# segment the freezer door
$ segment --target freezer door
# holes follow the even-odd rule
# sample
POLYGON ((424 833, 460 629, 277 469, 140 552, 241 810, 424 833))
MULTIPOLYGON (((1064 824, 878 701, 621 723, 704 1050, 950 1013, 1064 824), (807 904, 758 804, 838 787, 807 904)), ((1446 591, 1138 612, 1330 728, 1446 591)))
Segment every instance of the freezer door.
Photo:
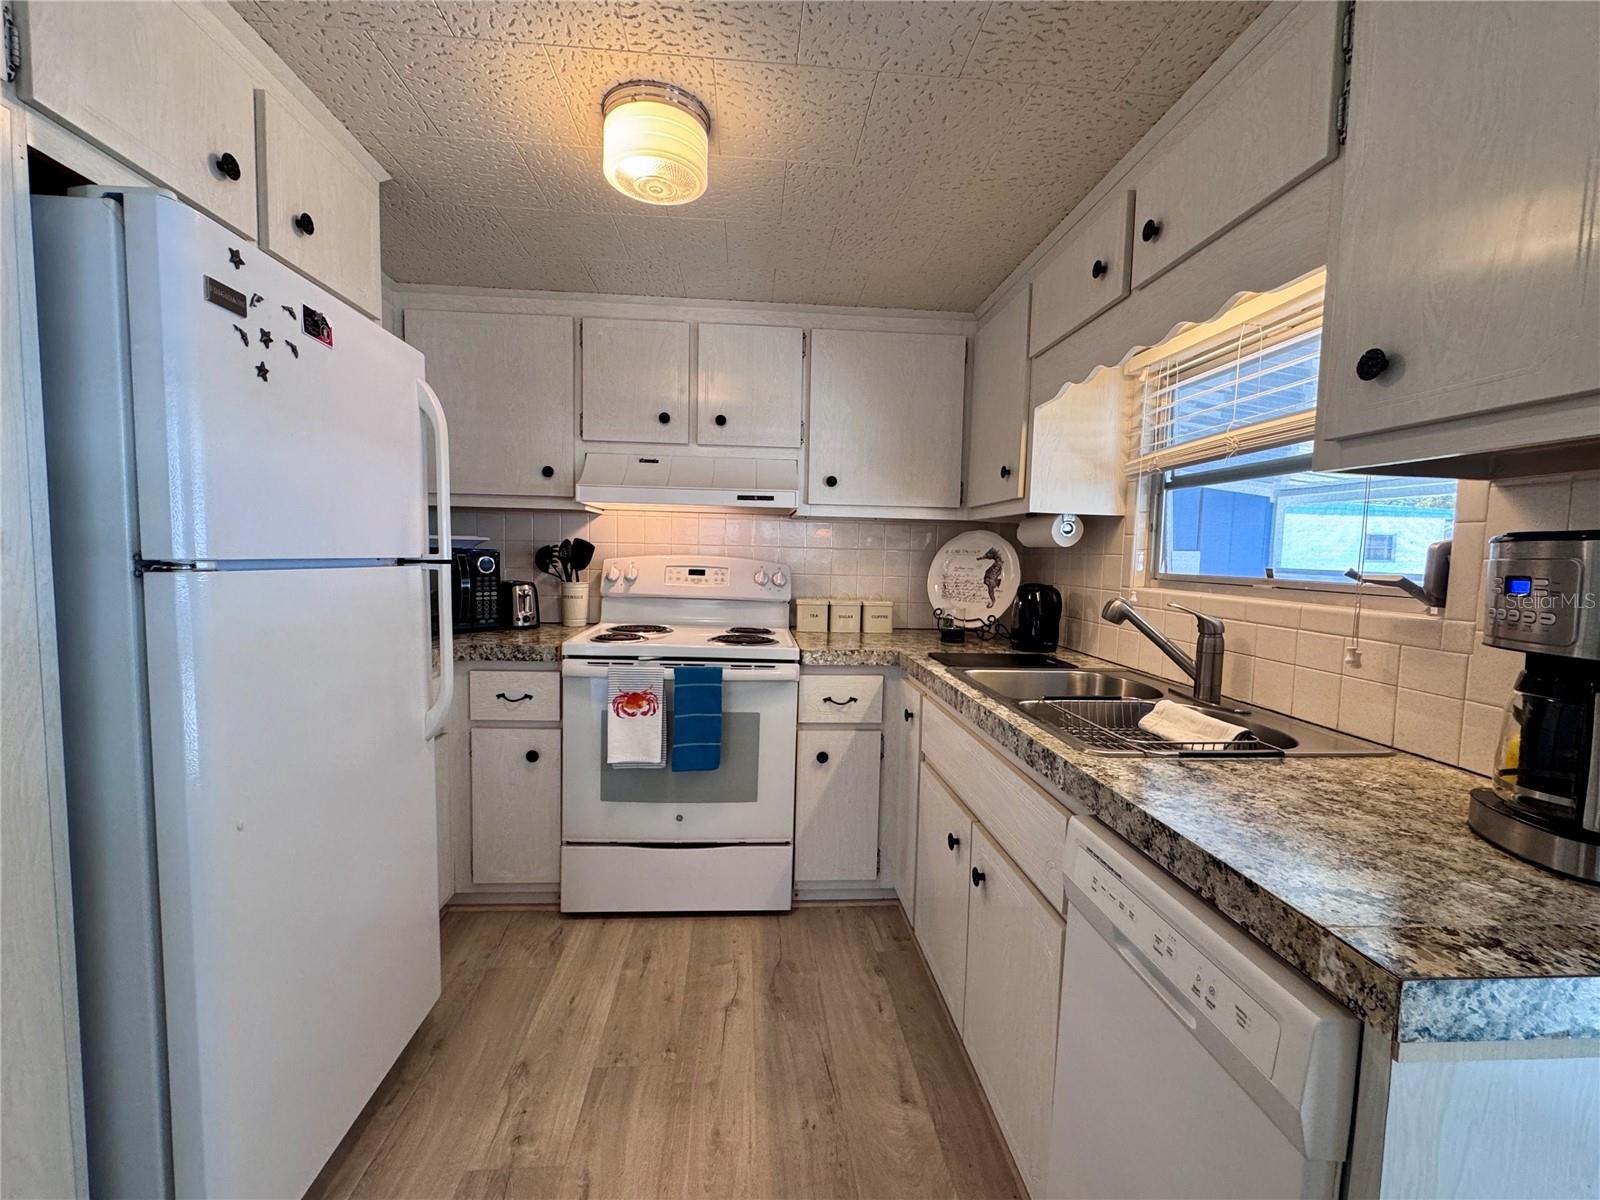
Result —
POLYGON ((429 667, 423 570, 416 567, 161 573, 145 575, 145 607, 175 1179, 179 1196, 299 1196, 305 1190, 437 998, 440 986, 433 756, 423 728, 429 667))
POLYGON ((422 355, 367 318, 203 215, 168 197, 129 191, 123 202, 142 558, 157 561, 392 558, 427 554, 422 432, 416 385, 424 370, 422 355))

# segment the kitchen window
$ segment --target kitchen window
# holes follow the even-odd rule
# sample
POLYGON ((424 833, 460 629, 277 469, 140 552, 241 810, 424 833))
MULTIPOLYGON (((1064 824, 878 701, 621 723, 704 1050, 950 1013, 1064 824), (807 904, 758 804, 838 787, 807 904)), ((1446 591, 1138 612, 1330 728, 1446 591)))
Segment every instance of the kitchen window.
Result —
POLYGON ((1140 392, 1139 451, 1129 471, 1153 479, 1153 568, 1157 578, 1353 588, 1345 570, 1404 575, 1420 581, 1429 544, 1452 537, 1456 489, 1455 480, 1338 474, 1310 470, 1321 340, 1321 292, 1201 338, 1187 334, 1132 361, 1140 392))

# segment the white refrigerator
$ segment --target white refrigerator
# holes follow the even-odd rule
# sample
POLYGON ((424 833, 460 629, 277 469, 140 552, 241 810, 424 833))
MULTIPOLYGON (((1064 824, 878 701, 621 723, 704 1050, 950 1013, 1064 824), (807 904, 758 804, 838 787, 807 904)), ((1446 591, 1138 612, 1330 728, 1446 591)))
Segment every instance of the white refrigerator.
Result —
POLYGON ((35 252, 91 1189, 96 1196, 301 1196, 430 1009, 440 989, 432 738, 450 702, 448 588, 437 683, 432 665, 429 573, 449 570, 428 539, 429 475, 439 495, 440 544, 448 545, 448 452, 442 412, 423 380, 423 357, 370 320, 167 193, 133 191, 34 199, 35 252))

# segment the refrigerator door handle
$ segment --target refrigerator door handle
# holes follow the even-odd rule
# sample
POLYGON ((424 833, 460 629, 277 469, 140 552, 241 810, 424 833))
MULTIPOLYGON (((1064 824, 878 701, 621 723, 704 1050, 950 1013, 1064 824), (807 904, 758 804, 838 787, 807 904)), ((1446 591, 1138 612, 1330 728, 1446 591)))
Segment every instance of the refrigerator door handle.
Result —
MULTIPOLYGON (((451 494, 450 490, 448 433, 445 415, 437 395, 424 378, 416 381, 419 407, 432 428, 435 451, 437 557, 427 568, 438 574, 439 620, 439 691, 425 715, 425 737, 430 741, 442 733, 453 701, 454 683, 452 619, 449 611, 451 494)), ((423 552, 427 556, 429 549, 425 544, 423 552)))

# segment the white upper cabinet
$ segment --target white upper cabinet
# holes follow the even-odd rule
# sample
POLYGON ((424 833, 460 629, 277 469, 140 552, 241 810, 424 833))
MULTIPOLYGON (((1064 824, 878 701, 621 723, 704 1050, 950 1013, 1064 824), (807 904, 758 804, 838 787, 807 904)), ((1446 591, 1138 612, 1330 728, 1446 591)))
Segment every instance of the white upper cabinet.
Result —
MULTIPOLYGON (((1343 79, 1341 41, 1344 4, 1309 0, 1289 14, 1240 60, 1228 77, 1186 114, 1137 168, 1132 179, 1136 194, 1132 284, 1139 288, 1334 158, 1337 153, 1336 110, 1343 79)), ((1418 69, 1435 58, 1431 52, 1409 64, 1413 85, 1420 93, 1431 70, 1418 69)))
POLYGON ((1028 336, 1028 352, 1035 355, 1086 323, 1129 294, 1131 286, 1133 192, 1118 188, 1106 197, 1067 234, 1038 271, 1033 282, 1032 310, 1028 336))
POLYGON ((209 27, 205 15, 180 3, 42 3, 23 5, 23 64, 17 81, 18 95, 252 239, 257 233, 256 156, 254 97, 256 76, 238 48, 209 27))
POLYGON ((587 318, 582 321, 582 438, 587 441, 684 444, 689 441, 688 411, 690 360, 690 327, 688 322, 587 318))
POLYGON ((956 508, 961 502, 966 336, 959 334, 908 333, 819 329, 812 332, 807 499, 813 505, 956 508))
POLYGON ((789 448, 801 445, 804 332, 792 327, 701 323, 698 328, 697 381, 698 409, 697 440, 700 445, 789 448))
POLYGON ((449 419, 452 489, 457 495, 570 497, 573 493, 573 421, 574 373, 573 319, 563 316, 435 311, 408 307, 404 317, 406 340, 426 355, 426 376, 438 394, 449 419))
POLYGON ((970 507, 1016 499, 1024 494, 1028 407, 1028 362, 1029 288, 1023 287, 1002 305, 988 313, 974 340, 973 389, 969 421, 966 502, 970 507))
POLYGON ((326 133, 313 127, 282 100, 264 91, 256 93, 260 216, 259 240, 263 247, 373 316, 382 313, 377 181, 357 168, 343 151, 332 146, 326 133))
POLYGON ((1358 4, 1343 192, 1334 234, 1319 386, 1316 466, 1357 468, 1512 450, 1600 434, 1594 393, 1600 389, 1600 93, 1600 4, 1467 4, 1358 4))

